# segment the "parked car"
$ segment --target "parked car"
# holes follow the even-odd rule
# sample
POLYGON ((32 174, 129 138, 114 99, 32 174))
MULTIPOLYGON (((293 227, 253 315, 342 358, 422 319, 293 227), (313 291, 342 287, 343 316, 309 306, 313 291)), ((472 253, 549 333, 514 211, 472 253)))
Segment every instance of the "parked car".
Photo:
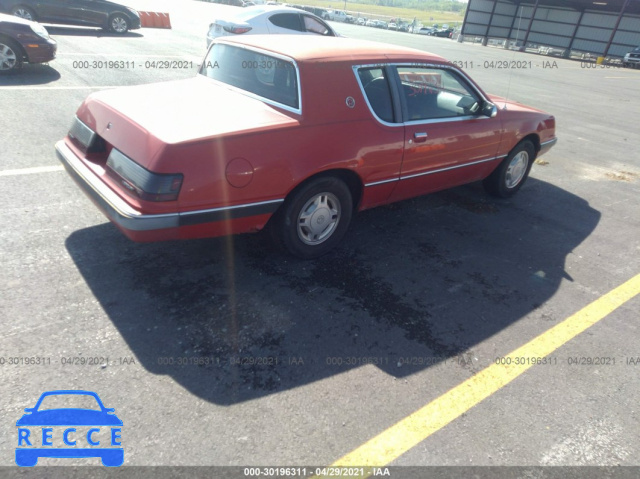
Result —
POLYGON ((397 31, 398 29, 398 27, 396 23, 392 22, 390 22, 387 27, 389 30, 393 30, 397 31))
POLYGON ((453 31, 453 29, 447 28, 442 28, 444 29, 440 29, 433 31, 432 36, 447 38, 451 37, 450 36, 453 31))
POLYGON ((278 7, 262 5, 247 8, 240 11, 214 20, 210 25, 207 34, 207 47, 216 38, 223 36, 231 36, 243 34, 308 34, 326 36, 337 36, 333 29, 319 17, 311 13, 290 7, 278 7))
POLYGON ((215 3, 225 5, 239 7, 244 7, 251 6, 247 4, 249 3, 242 0, 211 0, 211 3, 215 3))
POLYGON ((140 28, 140 15, 136 10, 122 5, 105 0, 66 0, 62 1, 40 0, 0 0, 0 12, 8 13, 29 20, 45 23, 100 27, 121 34, 131 30, 140 28))
POLYGON ((345 14, 347 13, 343 11, 331 10, 326 10, 323 14, 322 18, 326 20, 333 21, 342 22, 346 22, 349 15, 345 14))
POLYGON ((624 56, 623 61, 623 66, 629 66, 634 68, 640 65, 640 45, 633 50, 633 51, 629 52, 624 56))
POLYGON ((90 95, 79 108, 67 136, 56 144, 57 155, 70 174, 116 226, 133 241, 152 241, 209 237, 258 231, 266 227, 294 256, 316 258, 336 246, 343 237, 355 212, 482 179, 488 193, 509 198, 523 186, 535 158, 546 152, 556 142, 554 117, 537 109, 486 94, 466 73, 444 58, 411 48, 345 38, 297 37, 295 42, 283 34, 217 38, 207 53, 196 78, 100 91, 90 95))
POLYGON ((367 23, 367 19, 363 17, 358 17, 355 23, 358 25, 365 25, 367 23))
POLYGON ((435 29, 431 27, 420 27, 415 33, 422 35, 425 35, 430 36, 434 33, 435 29))
MULTIPOLYGON (((538 49, 538 53, 544 55, 562 56, 565 52, 565 49, 556 47, 544 46, 539 46, 538 49)), ((517 46, 520 48, 521 44, 517 46)))
POLYGON ((56 58, 57 44, 49 35, 45 27, 38 23, 18 18, 4 14, 0 14, 0 75, 19 69, 23 63, 46 63, 56 58))

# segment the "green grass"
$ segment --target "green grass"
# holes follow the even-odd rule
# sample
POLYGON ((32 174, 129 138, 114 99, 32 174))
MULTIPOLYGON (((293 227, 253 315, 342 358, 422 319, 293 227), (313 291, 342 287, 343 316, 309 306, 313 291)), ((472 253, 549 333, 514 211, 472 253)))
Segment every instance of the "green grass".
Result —
POLYGON ((464 17, 463 13, 439 11, 424 11, 406 8, 364 4, 347 2, 345 7, 344 1, 316 0, 303 0, 299 2, 295 0, 289 0, 288 3, 312 6, 328 9, 346 10, 350 14, 358 13, 362 16, 367 17, 373 15, 391 18, 400 18, 409 22, 416 18, 422 23, 426 25, 448 23, 453 26, 457 22, 462 23, 464 17))

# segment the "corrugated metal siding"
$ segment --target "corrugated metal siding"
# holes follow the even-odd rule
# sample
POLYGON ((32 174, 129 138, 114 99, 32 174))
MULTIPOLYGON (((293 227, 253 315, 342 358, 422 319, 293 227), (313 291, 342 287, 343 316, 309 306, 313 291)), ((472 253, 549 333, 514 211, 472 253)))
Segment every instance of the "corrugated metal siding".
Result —
POLYGON ((614 37, 614 43, 618 44, 629 45, 634 47, 640 45, 640 32, 635 32, 617 31, 614 37))
POLYGON ((499 2, 496 6, 495 13, 506 15, 511 17, 515 16, 517 10, 517 6, 515 4, 509 3, 499 2))
POLYGON ((605 14, 601 13, 589 13, 585 12, 581 21, 581 25, 585 25, 614 29, 617 18, 616 15, 605 14))
POLYGON ((619 28, 622 30, 640 31, 640 17, 630 16, 624 15, 620 23, 619 28))
POLYGON ((604 48, 606 47, 606 43, 586 40, 582 40, 576 39, 572 47, 573 49, 590 52, 601 54, 604 53, 604 48))
POLYGON ((467 21, 471 23, 478 24, 487 25, 491 17, 490 13, 485 13, 473 11, 469 11, 467 17, 467 21))
POLYGON ((495 26, 490 28, 488 36, 493 37, 502 38, 506 38, 509 34, 509 28, 507 28, 495 27, 495 26))
POLYGON ((580 26, 575 34, 577 38, 608 42, 611 35, 612 31, 611 29, 602 29, 591 27, 584 26, 580 26))
MULTIPOLYGON (((580 12, 564 7, 563 8, 544 5, 538 7, 528 38, 528 42, 564 48, 570 47, 575 50, 603 54, 618 19, 618 14, 588 10, 581 16, 580 12), (570 42, 575 30, 575 40, 570 42), (576 30, 577 21, 582 21, 576 30)), ((496 38, 506 38, 511 30, 511 39, 522 41, 529 26, 534 4, 533 0, 527 0, 527 4, 520 5, 502 0, 496 0, 494 9, 494 0, 469 0, 469 10, 463 31, 464 35, 481 36, 487 35, 496 38), (487 31, 489 19, 492 23, 487 31), (493 18, 490 14, 494 10, 493 18)), ((623 16, 608 53, 609 56, 622 56, 634 46, 640 45, 640 16, 636 15, 623 16)))
POLYGON ((573 27, 569 25, 548 22, 546 21, 534 20, 531 29, 532 32, 547 33, 547 34, 558 35, 564 36, 571 35, 573 31, 573 27))
POLYGON ((627 53, 633 49, 628 47, 617 45, 612 45, 609 51, 609 55, 612 55, 622 57, 627 53))
POLYGON ((478 11, 488 12, 490 13, 493 9, 494 2, 489 0, 473 0, 472 2, 472 6, 473 10, 478 11))
POLYGON ((510 28, 512 24, 514 18, 506 16, 502 15, 494 15, 492 23, 493 26, 510 28))
POLYGON ((486 31, 486 26, 482 25, 469 24, 465 24, 463 32, 464 35, 485 35, 486 31))
POLYGON ((535 43, 543 44, 549 46, 555 46, 563 48, 567 48, 570 42, 570 38, 565 37, 565 38, 554 36, 556 35, 550 35, 531 32, 528 38, 528 42, 535 43))

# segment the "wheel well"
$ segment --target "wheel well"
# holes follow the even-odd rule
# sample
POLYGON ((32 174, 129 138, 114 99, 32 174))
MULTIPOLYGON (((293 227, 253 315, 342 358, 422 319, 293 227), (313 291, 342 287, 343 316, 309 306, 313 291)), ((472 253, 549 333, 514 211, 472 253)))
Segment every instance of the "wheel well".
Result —
POLYGON ((0 41, 4 41, 11 45, 13 48, 17 49, 17 53, 19 53, 22 61, 28 61, 28 56, 27 58, 26 52, 20 43, 14 40, 10 37, 0 34, 0 41))
POLYGON ((537 157, 537 154, 540 150, 541 148, 539 136, 536 134, 530 134, 521 140, 519 143, 521 143, 524 141, 530 141, 534 146, 535 151, 537 157))
POLYGON ((109 16, 109 20, 111 20, 114 16, 118 15, 124 17, 128 23, 130 23, 130 19, 128 15, 126 13, 119 11, 114 11, 116 12, 112 12, 109 16))
POLYGON ((334 177, 343 181, 349 189, 351 193, 353 201, 353 209, 356 211, 361 200, 363 189, 363 185, 359 176, 354 171, 343 169, 337 169, 333 170, 329 170, 321 172, 306 179, 294 188, 287 196, 288 198, 297 191, 308 183, 318 178, 325 177, 334 177))

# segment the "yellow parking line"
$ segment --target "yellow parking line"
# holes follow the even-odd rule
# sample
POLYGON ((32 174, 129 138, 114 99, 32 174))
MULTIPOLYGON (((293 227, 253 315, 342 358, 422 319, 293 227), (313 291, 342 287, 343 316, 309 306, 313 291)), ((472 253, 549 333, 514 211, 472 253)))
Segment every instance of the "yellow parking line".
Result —
POLYGON ((387 465, 434 433, 448 424, 528 370, 533 364, 514 364, 513 358, 519 357, 535 358, 547 356, 640 293, 640 274, 601 297, 565 320, 509 354, 505 358, 512 358, 511 365, 491 365, 404 419, 397 423, 335 462, 331 467, 344 466, 369 466, 365 471, 365 477, 371 474, 371 467, 381 467, 387 465))

